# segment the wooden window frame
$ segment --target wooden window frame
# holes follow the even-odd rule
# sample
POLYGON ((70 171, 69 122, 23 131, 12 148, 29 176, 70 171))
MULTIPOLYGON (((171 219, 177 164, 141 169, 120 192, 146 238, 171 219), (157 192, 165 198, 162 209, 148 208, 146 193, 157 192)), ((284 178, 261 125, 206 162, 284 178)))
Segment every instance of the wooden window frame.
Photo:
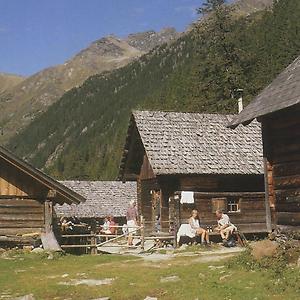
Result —
POLYGON ((242 198, 227 198, 227 213, 230 214, 240 214, 242 212, 241 208, 242 198), (237 209, 236 211, 232 210, 229 210, 229 206, 235 206, 233 205, 237 205, 237 209), (237 202, 236 204, 230 204, 230 201, 237 202))

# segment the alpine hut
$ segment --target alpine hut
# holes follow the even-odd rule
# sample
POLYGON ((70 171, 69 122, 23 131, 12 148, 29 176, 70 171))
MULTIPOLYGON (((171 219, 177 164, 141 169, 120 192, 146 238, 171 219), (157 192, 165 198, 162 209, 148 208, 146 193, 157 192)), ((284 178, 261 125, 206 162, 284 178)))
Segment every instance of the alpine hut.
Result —
POLYGON ((53 223, 53 205, 58 204, 78 204, 86 200, 82 196, 35 168, 23 160, 17 157, 5 148, 0 147, 0 244, 7 244, 11 243, 20 244, 27 243, 28 237, 32 235, 40 235, 43 233, 52 233, 53 223))
POLYGON ((216 224, 215 209, 221 209, 230 214, 231 220, 246 232, 266 232, 266 218, 264 194, 263 166, 262 157, 262 144, 259 124, 255 121, 248 127, 242 127, 234 131, 225 126, 232 119, 232 115, 169 112, 155 111, 134 111, 131 117, 123 157, 121 162, 119 179, 125 181, 136 180, 138 184, 138 204, 139 210, 147 222, 154 222, 159 215, 161 222, 173 222, 175 217, 177 223, 185 223, 189 216, 191 209, 198 208, 202 224, 211 225, 216 224))
POLYGON ((237 116, 229 123, 229 127, 239 129, 238 124, 251 126, 256 118, 262 125, 262 132, 264 153, 265 179, 266 195, 270 207, 269 218, 269 223, 273 225, 285 225, 287 226, 300 225, 300 57, 298 57, 237 116))

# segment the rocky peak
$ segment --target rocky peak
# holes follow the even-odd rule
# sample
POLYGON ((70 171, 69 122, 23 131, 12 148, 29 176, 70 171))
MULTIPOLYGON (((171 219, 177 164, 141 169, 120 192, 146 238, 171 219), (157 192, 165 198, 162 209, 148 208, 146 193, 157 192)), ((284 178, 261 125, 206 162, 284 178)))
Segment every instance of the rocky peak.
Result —
POLYGON ((155 47, 162 44, 167 43, 178 38, 181 34, 177 32, 175 28, 165 28, 158 32, 156 32, 152 30, 128 35, 126 39, 127 43, 131 46, 135 48, 145 52, 149 51, 155 47))

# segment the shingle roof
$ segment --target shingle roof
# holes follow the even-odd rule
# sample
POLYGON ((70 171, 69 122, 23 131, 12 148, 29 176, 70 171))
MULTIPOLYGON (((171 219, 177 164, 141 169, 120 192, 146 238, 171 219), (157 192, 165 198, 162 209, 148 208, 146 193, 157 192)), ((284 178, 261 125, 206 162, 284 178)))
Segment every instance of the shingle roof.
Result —
POLYGON ((0 158, 6 161, 22 172, 33 178, 40 183, 48 188, 56 191, 58 195, 54 198, 54 202, 61 203, 69 203, 67 204, 84 202, 85 198, 60 183, 54 179, 33 166, 27 162, 21 159, 11 152, 4 147, 0 146, 0 158))
POLYGON ((232 115, 205 114, 195 113, 184 113, 149 111, 134 111, 132 120, 136 125, 147 155, 154 172, 157 175, 170 174, 263 174, 262 159, 262 143, 260 126, 258 122, 254 122, 251 126, 239 128, 235 131, 225 127, 232 118, 232 115))
POLYGON ((119 181, 61 181, 62 184, 86 198, 86 202, 78 205, 56 205, 55 209, 57 216, 77 216, 83 218, 97 217, 101 218, 110 215, 117 217, 125 216, 130 201, 133 200, 137 201, 137 193, 136 182, 129 182, 123 183, 119 181))
POLYGON ((300 55, 294 62, 287 67, 279 76, 256 97, 239 115, 230 122, 228 126, 233 128, 242 123, 248 123, 252 120, 259 117, 284 109, 295 105, 300 103, 300 55))

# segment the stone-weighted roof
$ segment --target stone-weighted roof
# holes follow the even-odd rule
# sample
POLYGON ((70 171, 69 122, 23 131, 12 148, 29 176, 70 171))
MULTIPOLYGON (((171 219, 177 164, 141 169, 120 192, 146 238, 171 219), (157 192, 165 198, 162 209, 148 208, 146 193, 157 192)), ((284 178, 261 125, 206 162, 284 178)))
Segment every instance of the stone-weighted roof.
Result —
POLYGON ((300 55, 294 62, 287 67, 276 79, 259 94, 244 110, 229 123, 228 127, 234 128, 242 123, 246 124, 250 122, 254 119, 275 112, 295 105, 300 104, 300 55))
POLYGON ((61 181, 62 184, 86 198, 86 202, 78 205, 55 205, 55 211, 58 216, 76 216, 82 218, 96 217, 101 218, 110 215, 116 217, 120 217, 125 216, 130 201, 133 200, 137 201, 137 191, 136 182, 129 182, 123 183, 119 181, 61 181))
MULTIPOLYGON (((253 122, 249 127, 243 127, 232 130, 226 127, 227 123, 232 119, 233 115, 165 112, 157 111, 135 111, 132 116, 130 129, 136 127, 141 138, 146 153, 155 175, 176 174, 263 174, 263 161, 261 131, 260 126, 258 122, 253 122)), ((125 146, 123 161, 126 162, 128 151, 125 146)))

